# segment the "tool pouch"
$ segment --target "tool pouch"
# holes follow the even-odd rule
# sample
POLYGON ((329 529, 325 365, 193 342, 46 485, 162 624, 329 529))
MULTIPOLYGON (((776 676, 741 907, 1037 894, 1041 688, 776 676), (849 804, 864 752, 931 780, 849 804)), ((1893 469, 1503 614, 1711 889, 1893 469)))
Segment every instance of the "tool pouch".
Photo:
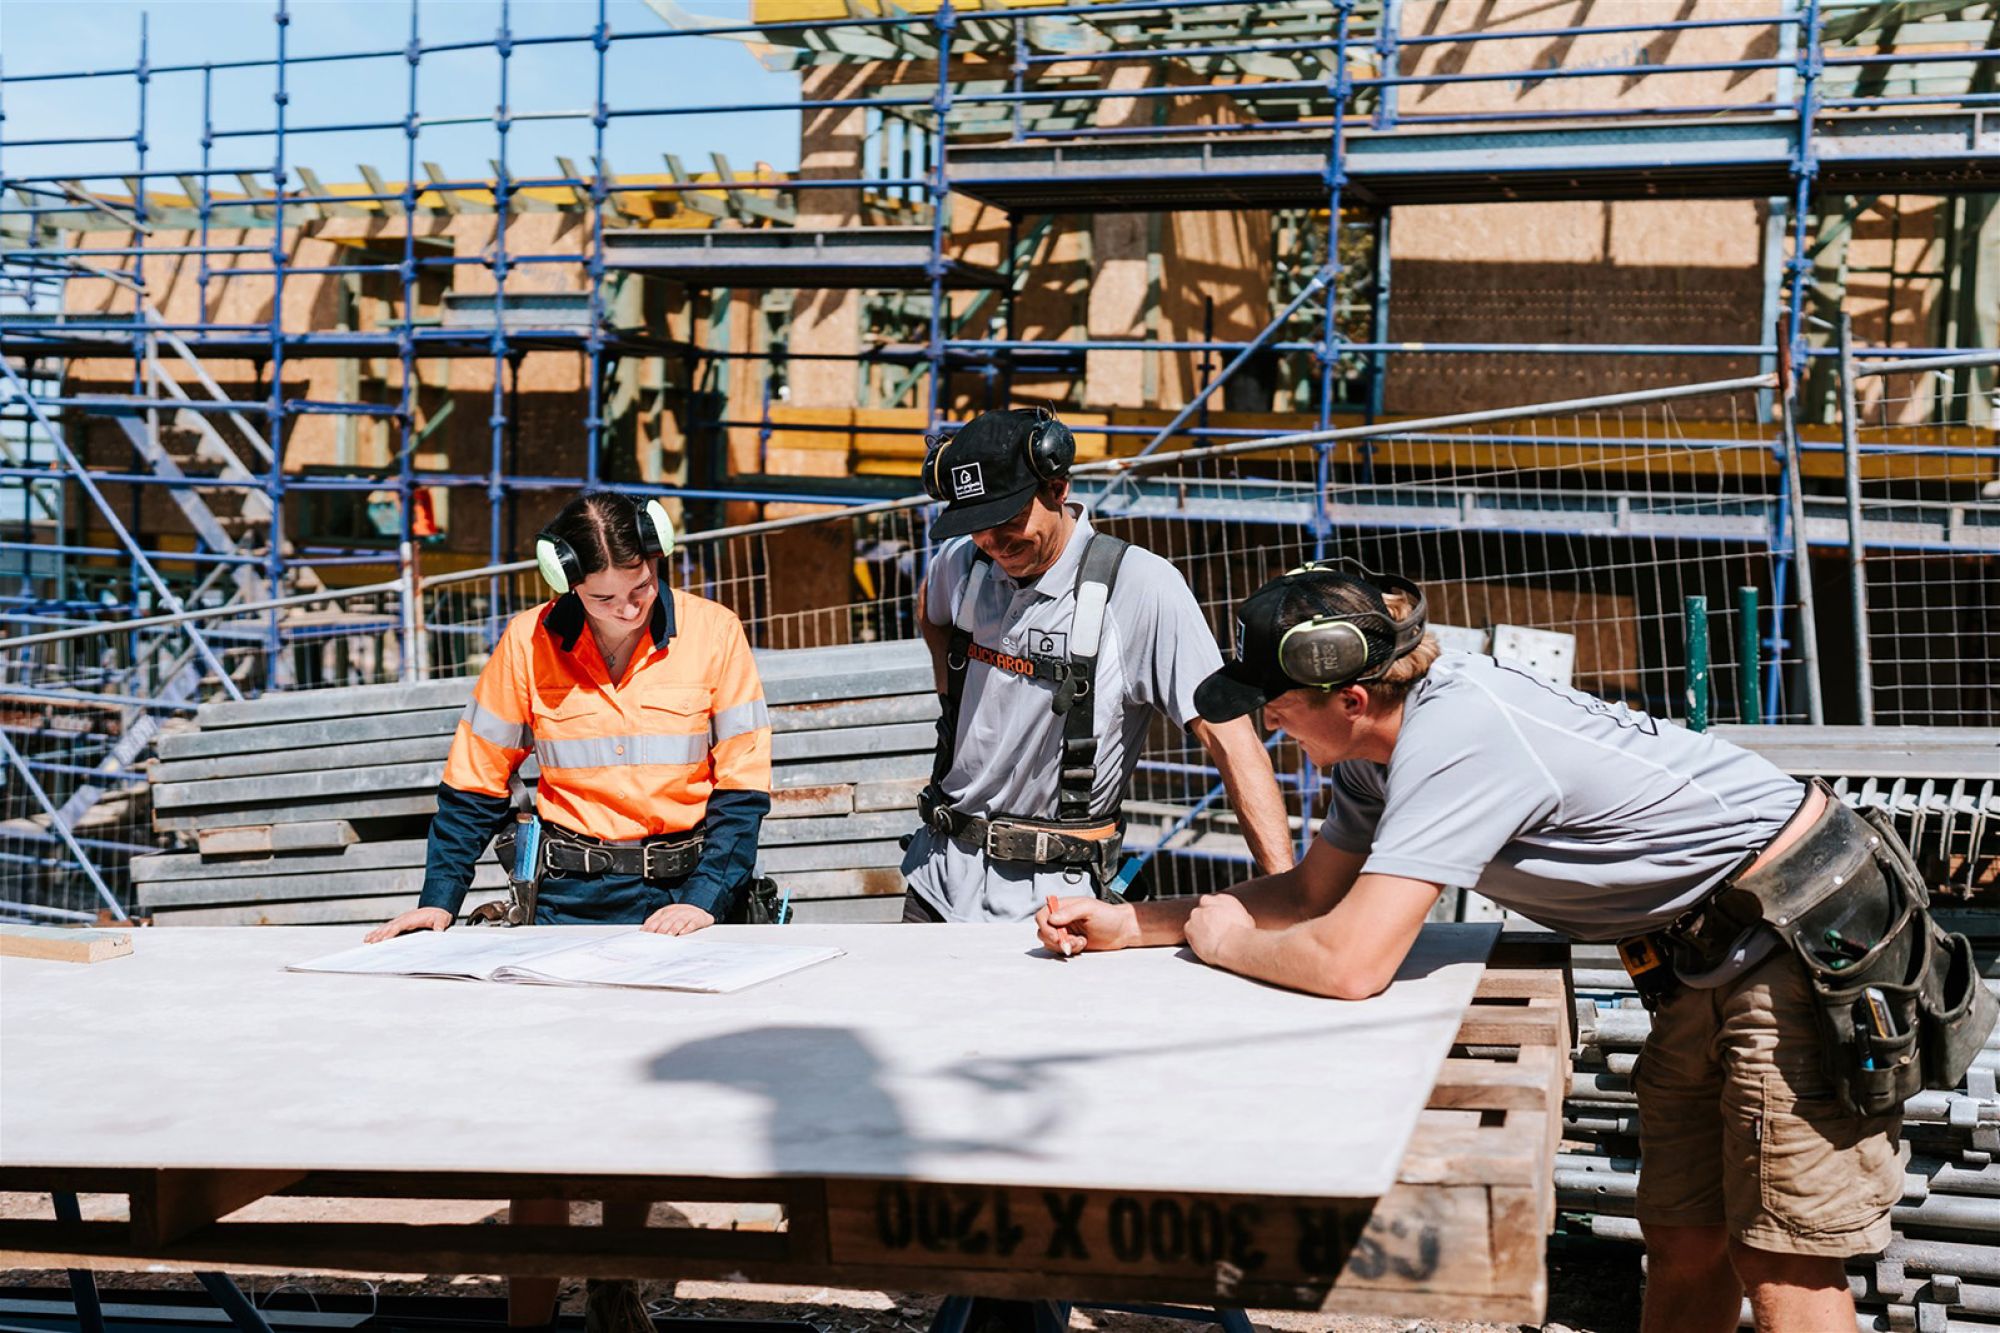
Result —
POLYGON ((742 885, 734 896, 729 910, 723 918, 724 924, 743 924, 758 925, 783 924, 779 918, 782 896, 779 885, 770 877, 753 877, 742 885))
POLYGON ((510 926, 534 924, 538 897, 539 882, 546 868, 545 844, 538 828, 528 834, 526 851, 520 846, 532 816, 528 816, 510 824, 497 835, 493 844, 496 860, 507 873, 509 881, 509 899, 506 903, 494 902, 483 904, 468 915, 468 924, 510 926), (521 864, 524 856, 533 864, 521 864))
POLYGON ((1805 970, 1813 995, 1825 1069, 1839 1098, 1857 1115, 1875 1116, 1895 1111, 1919 1090, 1955 1088, 1994 1024, 1996 1002, 1980 981, 1967 939, 1939 929, 1929 916, 1927 885, 1886 818, 1858 816, 1827 791, 1828 810, 1804 836, 1768 867, 1739 877, 1725 893, 1753 899, 1759 918, 1779 935, 1805 970))
POLYGON ((1888 814, 1870 809, 1864 817, 1877 835, 1890 874, 1903 878, 1924 904, 1924 927, 1930 939, 1930 960, 1924 972, 1920 1002, 1922 1016, 1920 1057, 1925 1068, 1924 1088, 1950 1091, 1959 1085, 2000 1018, 2000 1001, 1984 984, 1968 937, 1944 931, 1928 915, 1928 886, 1909 851, 1896 834, 1888 814))

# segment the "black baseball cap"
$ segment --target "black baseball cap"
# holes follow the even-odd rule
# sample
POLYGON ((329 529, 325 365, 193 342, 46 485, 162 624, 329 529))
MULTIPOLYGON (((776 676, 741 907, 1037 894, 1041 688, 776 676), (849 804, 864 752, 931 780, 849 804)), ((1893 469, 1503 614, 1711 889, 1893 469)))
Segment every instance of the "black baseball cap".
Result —
POLYGON ((939 447, 925 463, 929 490, 948 505, 931 526, 931 535, 939 540, 972 534, 1006 522, 1024 510, 1043 481, 1028 463, 1027 438, 1045 418, 1036 409, 1001 409, 980 414, 939 447))
POLYGON ((1300 624, 1320 617, 1373 614, 1389 619, 1381 592, 1372 584, 1353 575, 1322 567, 1309 567, 1284 574, 1260 587, 1238 608, 1235 658, 1200 683, 1195 692, 1196 709, 1207 722, 1221 723, 1245 716, 1290 690, 1311 687, 1288 674, 1280 663, 1280 647, 1286 632, 1300 624))

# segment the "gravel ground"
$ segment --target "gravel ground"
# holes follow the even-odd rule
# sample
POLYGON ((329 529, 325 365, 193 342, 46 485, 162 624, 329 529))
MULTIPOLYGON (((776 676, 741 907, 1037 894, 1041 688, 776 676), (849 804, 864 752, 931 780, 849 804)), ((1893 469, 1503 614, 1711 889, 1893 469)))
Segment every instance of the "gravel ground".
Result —
MULTIPOLYGON (((939 1304, 937 1296, 838 1289, 684 1281, 641 1284, 641 1295, 656 1315, 805 1321, 828 1333, 924 1333, 939 1304)), ((1600 1244, 1576 1247, 1557 1242, 1551 1245, 1551 1296, 1545 1333, 1637 1333, 1640 1292, 1637 1250, 1600 1244)), ((492 1276, 358 1275, 310 1272, 245 1274, 238 1281, 257 1300, 279 1291, 320 1295, 503 1296, 505 1281, 492 1276)), ((1251 1312, 1257 1327, 1277 1333, 1518 1333, 1522 1326, 1405 1318, 1367 1318, 1282 1312, 1251 1312)), ((1109 1333, 1189 1333, 1189 1323, 1111 1312, 1078 1311, 1071 1328, 1109 1333)), ((99 1271, 100 1286, 107 1291, 200 1291, 198 1282, 185 1271, 99 1271)), ((288 1215, 337 1220, 344 1201, 270 1198, 240 1215, 278 1221, 288 1215)), ((497 1221, 505 1212, 487 1203, 422 1204, 423 1220, 449 1222, 497 1221)), ((0 1286, 65 1287, 67 1277, 60 1271, 0 1267, 0 1286)), ((47 1195, 0 1194, 0 1217, 53 1216, 47 1195)), ((659 1205, 652 1225, 714 1225, 702 1207, 659 1205)), ((123 1197, 84 1195, 81 1201, 85 1219, 123 1217, 123 1197)), ((563 1312, 582 1316, 583 1283, 564 1285, 563 1312)), ((378 1219, 383 1213, 379 1200, 350 1205, 378 1219)))

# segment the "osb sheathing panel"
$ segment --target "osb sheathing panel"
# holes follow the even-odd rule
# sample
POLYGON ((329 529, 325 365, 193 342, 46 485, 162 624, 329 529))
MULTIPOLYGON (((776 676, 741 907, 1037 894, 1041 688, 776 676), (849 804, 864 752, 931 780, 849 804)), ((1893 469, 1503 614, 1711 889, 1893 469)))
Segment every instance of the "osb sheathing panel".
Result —
MULTIPOLYGON (((1428 343, 1757 343, 1769 340, 1762 328, 1761 205, 1751 201, 1674 200, 1607 203, 1592 201, 1398 208, 1391 226, 1390 341, 1428 343)), ((1755 358, 1665 356, 1444 353, 1391 356, 1385 402, 1390 412, 1441 413, 1608 393, 1756 372, 1755 358)))
MULTIPOLYGON (((1778 55, 1777 26, 1766 25, 1482 41, 1402 48, 1399 67, 1404 75, 1475 75, 1551 69, 1609 69, 1770 59, 1778 55)), ((1547 79, 1532 76, 1487 82, 1407 86, 1398 90, 1399 111, 1412 115, 1507 111, 1534 112, 1604 109, 1608 112, 1677 105, 1751 105, 1772 101, 1777 90, 1776 70, 1762 69, 1547 79)), ((1782 13, 1778 0, 1619 0, 1614 6, 1583 0, 1551 4, 1544 0, 1405 0, 1400 31, 1406 36, 1608 25, 1646 25, 1685 20, 1774 17, 1782 13)))

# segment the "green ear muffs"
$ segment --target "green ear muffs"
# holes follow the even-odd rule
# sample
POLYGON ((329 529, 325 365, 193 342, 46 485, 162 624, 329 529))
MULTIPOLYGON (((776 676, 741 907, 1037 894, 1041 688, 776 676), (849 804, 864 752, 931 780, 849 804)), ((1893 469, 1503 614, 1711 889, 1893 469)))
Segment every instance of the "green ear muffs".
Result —
MULTIPOLYGON (((535 557, 538 568, 547 585, 558 595, 568 594, 584 579, 582 564, 573 547, 564 539, 545 531, 536 537, 535 557)), ((626 497, 633 506, 643 559, 657 559, 670 556, 675 549, 676 535, 672 521, 662 500, 655 498, 626 497)))

